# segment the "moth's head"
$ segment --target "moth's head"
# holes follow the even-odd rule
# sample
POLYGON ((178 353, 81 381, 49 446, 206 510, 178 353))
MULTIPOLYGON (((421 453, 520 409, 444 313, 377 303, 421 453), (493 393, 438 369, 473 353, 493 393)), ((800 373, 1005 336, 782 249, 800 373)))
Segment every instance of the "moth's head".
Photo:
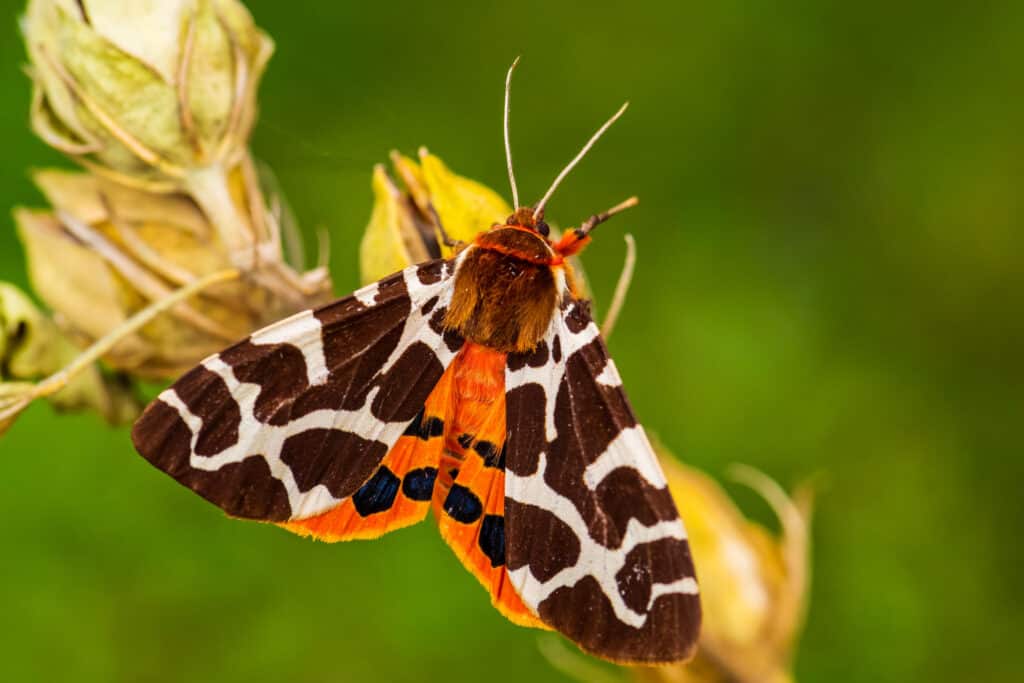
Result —
POLYGON ((562 181, 604 133, 626 110, 628 103, 624 104, 590 139, 576 156, 559 174, 543 197, 533 206, 520 206, 517 186, 513 169, 509 130, 509 110, 511 77, 519 60, 518 56, 508 71, 505 84, 504 137, 507 165, 515 212, 507 218, 505 224, 492 226, 492 232, 516 230, 530 233, 540 238, 545 246, 559 259, 578 253, 590 240, 589 233, 594 227, 619 211, 635 205, 637 201, 635 197, 601 214, 593 215, 577 228, 569 230, 554 244, 549 240, 550 228, 544 220, 544 211, 548 202, 562 181))
POLYGON ((579 253, 590 241, 590 233, 598 225, 619 212, 637 205, 638 201, 637 197, 632 197, 604 212, 592 215, 577 227, 569 229, 556 241, 552 242, 550 238, 550 228, 543 218, 543 211, 530 207, 521 207, 505 220, 505 224, 495 224, 490 231, 491 237, 488 241, 493 241, 494 232, 509 234, 513 232, 528 233, 533 237, 533 241, 540 243, 555 257, 553 263, 559 263, 565 258, 579 253))
POLYGON ((538 217, 536 211, 531 207, 518 207, 514 213, 507 218, 504 225, 496 225, 495 228, 504 227, 516 227, 528 230, 537 234, 546 240, 548 240, 550 233, 550 229, 548 225, 542 217, 538 217))

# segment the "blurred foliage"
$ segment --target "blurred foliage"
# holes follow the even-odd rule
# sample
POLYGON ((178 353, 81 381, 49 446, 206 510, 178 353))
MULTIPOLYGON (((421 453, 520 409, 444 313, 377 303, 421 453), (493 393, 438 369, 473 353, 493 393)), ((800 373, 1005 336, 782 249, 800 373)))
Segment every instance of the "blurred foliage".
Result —
MULTIPOLYGON (((515 54, 523 54, 513 100, 512 135, 521 193, 536 198, 597 124, 625 98, 633 107, 559 191, 547 214, 565 226, 636 192, 642 206, 599 232, 584 258, 598 301, 608 301, 621 261, 621 231, 638 236, 637 279, 610 346, 641 418, 680 458, 719 475, 730 462, 748 462, 788 485, 817 470, 827 477, 816 511, 813 597, 795 671, 798 681, 1002 681, 1020 678, 1016 645, 1024 626, 1017 543, 1024 517, 1021 422, 1024 267, 1024 147, 1019 128, 1024 116, 1024 4, 1007 0, 984 3, 634 3, 581 7, 537 2, 469 6, 452 3, 283 3, 260 0, 246 3, 278 45, 263 82, 253 150, 273 167, 304 228, 329 227, 337 290, 355 288, 359 237, 371 211, 370 169, 394 147, 410 154, 425 143, 461 173, 498 189, 506 186, 500 131, 502 75, 515 54)), ((538 653, 535 633, 505 623, 427 524, 372 543, 326 546, 229 519, 134 456, 126 431, 104 427, 96 417, 58 417, 39 403, 1 441, 5 611, 0 649, 9 680, 110 680, 471 681, 563 681, 538 653)), ((15 21, 23 3, 0 0, 0 206, 41 205, 26 168, 66 163, 28 132, 30 89, 15 21)), ((26 288, 24 257, 10 218, 0 233, 0 275, 26 288)), ((744 489, 729 489, 746 509, 770 525, 771 511, 744 489)))

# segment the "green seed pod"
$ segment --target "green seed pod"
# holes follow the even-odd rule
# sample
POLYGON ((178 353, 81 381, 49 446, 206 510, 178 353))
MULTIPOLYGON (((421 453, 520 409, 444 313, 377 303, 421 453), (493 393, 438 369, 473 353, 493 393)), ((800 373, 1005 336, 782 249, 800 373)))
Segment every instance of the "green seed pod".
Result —
POLYGON ((32 129, 46 142, 90 169, 122 183, 152 192, 189 192, 214 222, 227 249, 241 253, 258 237, 242 217, 225 200, 227 174, 247 158, 247 142, 256 118, 257 83, 274 48, 271 39, 256 27, 246 8, 235 0, 165 0, 161 2, 138 2, 134 0, 30 0, 22 25, 35 87, 31 116, 32 129))

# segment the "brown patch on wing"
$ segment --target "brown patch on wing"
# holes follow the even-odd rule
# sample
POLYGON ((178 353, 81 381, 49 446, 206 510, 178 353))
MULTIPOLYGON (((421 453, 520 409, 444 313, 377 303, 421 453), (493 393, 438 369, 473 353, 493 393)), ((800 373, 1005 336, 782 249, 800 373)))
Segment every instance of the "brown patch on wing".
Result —
POLYGON ((291 470, 300 491, 305 492, 320 484, 324 484, 335 498, 345 498, 355 492, 372 474, 389 449, 383 442, 364 439, 353 433, 339 429, 329 429, 313 428, 289 436, 282 446, 280 458, 291 470))
POLYGON ((324 354, 330 377, 325 384, 313 387, 296 398, 289 416, 296 418, 321 409, 357 410, 363 407, 377 373, 390 357, 400 341, 404 322, 409 312, 410 302, 407 297, 382 304, 358 316, 360 324, 327 323, 323 321, 324 354))
POLYGON ((534 349, 528 352, 516 353, 512 353, 508 355, 508 369, 513 372, 528 366, 535 368, 540 368, 548 362, 549 356, 548 346, 546 341, 542 339, 538 343, 534 349))
POLYGON ((572 300, 572 307, 567 313, 564 319, 567 328, 572 334, 577 334, 583 331, 592 321, 589 301, 577 300, 572 300))
POLYGON ((513 456, 507 459, 507 467, 519 476, 529 476, 537 470, 540 454, 547 445, 545 430, 546 421, 545 410, 545 389, 537 384, 531 383, 509 390, 506 395, 507 414, 510 420, 508 432, 507 451, 513 456))
POLYGON ((445 266, 445 262, 441 260, 435 260, 420 264, 417 268, 417 276, 420 282, 426 285, 433 284, 441 280, 445 266))
POLYGON ((178 395, 193 414, 202 419, 202 426, 199 432, 196 445, 196 455, 212 456, 238 442, 241 415, 238 406, 231 397, 227 385, 219 376, 202 366, 197 366, 184 375, 176 385, 178 395))
POLYGON ((385 422, 408 421, 415 417, 424 402, 419 397, 429 393, 437 384, 445 370, 434 351, 423 342, 414 342, 405 349, 392 367, 374 383, 379 389, 371 404, 371 413, 377 418, 385 422))
POLYGON ((153 464, 207 500, 221 507, 229 514, 236 517, 265 520, 283 520, 288 518, 291 512, 287 493, 282 483, 271 475, 268 465, 261 455, 255 453, 239 463, 230 464, 212 472, 190 467, 191 432, 174 409, 158 400, 152 403, 133 428, 132 437, 136 449, 153 464))
POLYGON ((508 563, 510 571, 529 565, 532 574, 542 582, 548 580, 564 569, 574 566, 579 559, 580 547, 579 539, 567 524, 547 510, 533 505, 519 503, 511 499, 505 499, 505 513, 509 528, 516 530, 508 543, 508 563))
POLYGON ((656 664, 683 660, 691 656, 696 645, 696 633, 700 620, 700 604, 696 595, 668 594, 660 596, 647 614, 646 622, 639 628, 632 627, 617 618, 608 598, 594 577, 586 576, 573 586, 560 588, 541 604, 539 609, 541 617, 579 645, 584 650, 603 658, 622 662, 656 664))
POLYGON ((257 345, 247 340, 221 353, 221 360, 230 365, 238 381, 260 385, 260 392, 255 404, 255 415, 260 421, 275 425, 287 424, 290 419, 290 403, 304 391, 308 389, 307 370, 304 357, 299 349, 291 344, 257 345))
POLYGON ((588 464, 600 456, 615 437, 624 429, 635 426, 637 422, 622 387, 611 387, 598 383, 595 379, 604 369, 608 360, 608 354, 602 340, 598 337, 567 359, 564 379, 560 387, 555 409, 555 422, 560 436, 565 435, 572 441, 576 453, 588 464))
POLYGON ((653 583, 668 584, 680 579, 694 576, 694 570, 687 541, 666 537, 657 541, 636 546, 627 554, 624 566, 616 575, 616 583, 626 605, 638 613, 645 613, 651 597, 653 583))
POLYGON ((679 515, 668 488, 654 488, 633 468, 621 467, 608 474, 593 493, 593 499, 599 512, 600 524, 587 522, 593 535, 595 527, 600 531, 595 537, 609 547, 618 547, 625 534, 629 520, 635 519, 645 526, 651 526, 659 522, 677 519, 679 515))

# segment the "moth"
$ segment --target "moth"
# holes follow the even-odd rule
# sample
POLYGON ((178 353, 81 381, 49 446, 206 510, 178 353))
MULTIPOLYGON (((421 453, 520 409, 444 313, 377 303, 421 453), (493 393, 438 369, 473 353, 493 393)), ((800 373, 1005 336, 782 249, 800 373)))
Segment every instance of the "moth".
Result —
POLYGON ((625 108, 600 128, 534 207, 519 206, 508 136, 509 69, 505 91, 505 142, 515 213, 457 250, 455 256, 411 266, 324 307, 292 316, 203 361, 152 402, 133 428, 133 444, 148 461, 232 516, 274 523, 290 531, 327 541, 372 538, 421 521, 431 509, 443 538, 490 594, 494 606, 515 624, 559 631, 588 653, 622 663, 663 663, 686 659, 694 650, 700 623, 698 589, 684 528, 650 444, 625 395, 619 375, 585 301, 578 295, 568 258, 588 244, 593 229, 636 199, 596 215, 553 242, 543 209, 560 182, 625 108))

